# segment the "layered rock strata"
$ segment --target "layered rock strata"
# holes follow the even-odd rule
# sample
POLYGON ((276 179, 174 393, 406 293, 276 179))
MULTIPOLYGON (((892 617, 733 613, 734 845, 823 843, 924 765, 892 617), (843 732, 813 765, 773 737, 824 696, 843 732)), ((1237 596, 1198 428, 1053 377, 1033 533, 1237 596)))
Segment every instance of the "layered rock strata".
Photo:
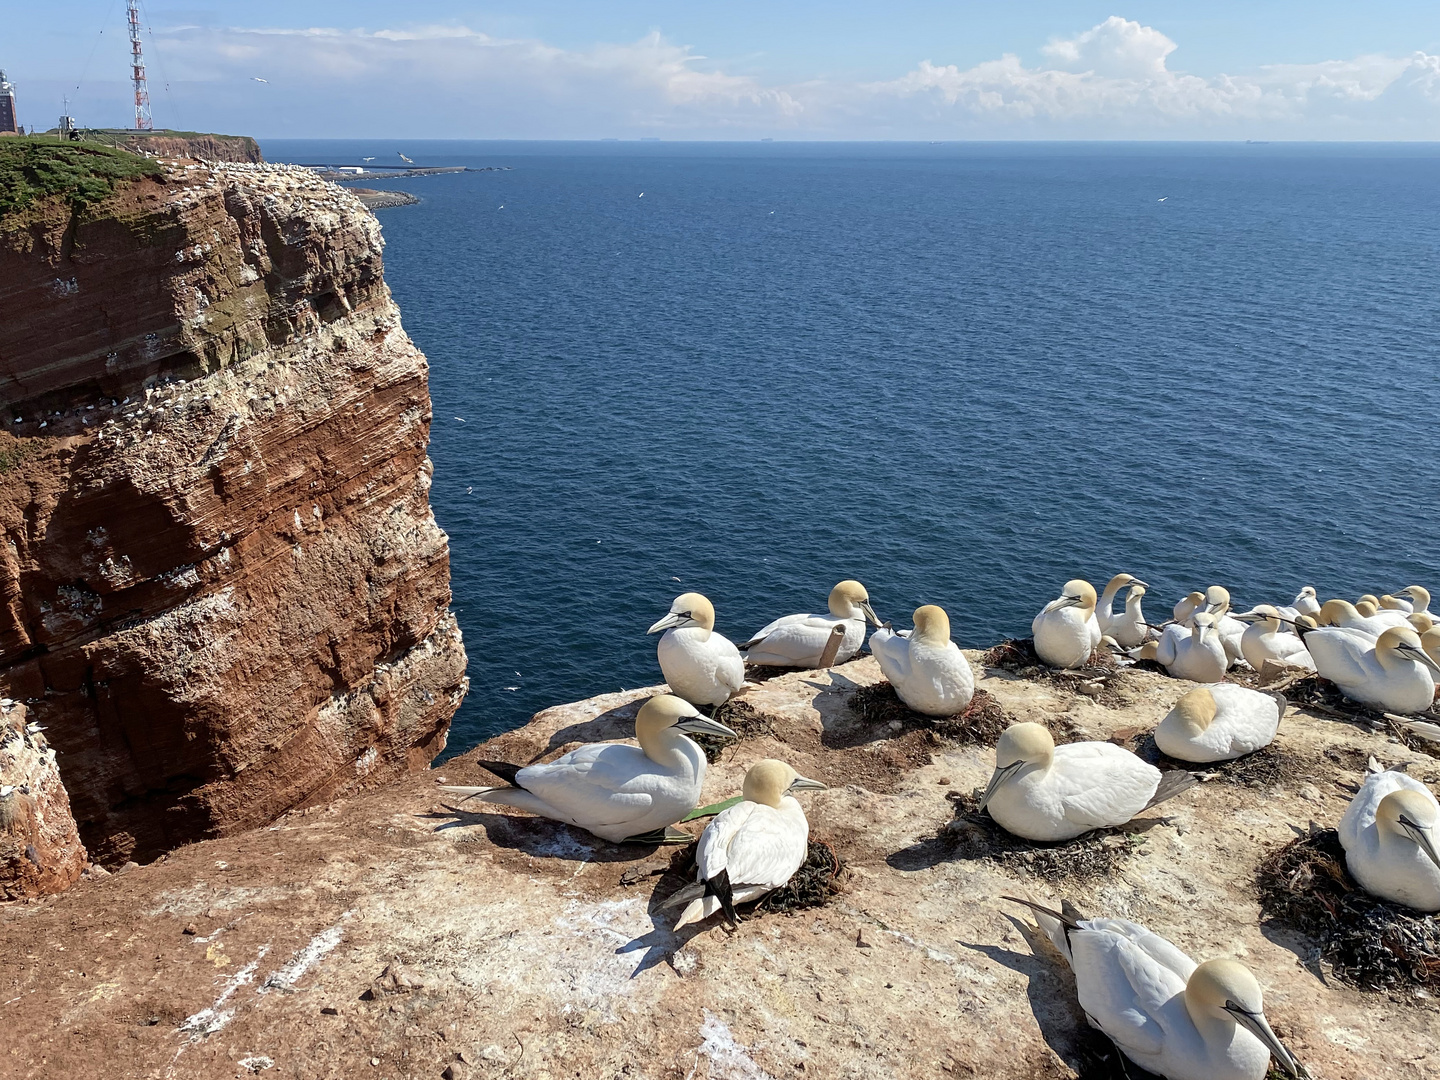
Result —
POLYGON ((0 584, 0 693, 25 700, 48 731, 82 836, 97 862, 145 860, 184 841, 264 824, 287 810, 375 784, 427 764, 440 749, 465 687, 465 653, 449 604, 448 542, 428 507, 430 410, 425 359, 405 334, 383 279, 379 225, 352 195, 295 167, 172 161, 162 180, 133 183, 82 215, 50 202, 0 223, 0 584))
POLYGON ((56 755, 37 724, 30 722, 26 706, 7 698, 0 698, 0 900, 12 900, 61 891, 79 879, 88 861, 56 763, 56 755))

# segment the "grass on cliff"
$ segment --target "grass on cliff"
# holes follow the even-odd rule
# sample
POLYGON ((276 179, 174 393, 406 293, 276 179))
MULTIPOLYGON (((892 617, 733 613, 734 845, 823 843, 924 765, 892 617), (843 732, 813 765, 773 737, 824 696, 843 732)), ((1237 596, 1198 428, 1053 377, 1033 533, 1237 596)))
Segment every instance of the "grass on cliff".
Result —
POLYGON ((157 162, 125 151, 90 143, 57 142, 52 138, 22 136, 0 139, 0 219, 38 200, 58 195, 77 208, 97 203, 111 194, 119 183, 149 176, 160 177, 162 170, 157 162))

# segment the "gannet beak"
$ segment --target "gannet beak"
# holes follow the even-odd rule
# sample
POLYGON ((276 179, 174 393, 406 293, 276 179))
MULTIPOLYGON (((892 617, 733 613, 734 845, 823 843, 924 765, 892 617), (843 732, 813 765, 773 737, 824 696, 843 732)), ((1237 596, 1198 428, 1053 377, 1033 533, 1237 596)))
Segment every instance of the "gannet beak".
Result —
POLYGON ((997 767, 994 772, 983 794, 979 804, 978 810, 983 811, 998 788, 1026 763, 1022 760, 1003 767, 997 767))
POLYGON ((1258 623, 1264 620, 1265 616, 1258 613, 1250 612, 1243 612, 1239 613, 1233 613, 1232 617, 1239 621, 1251 624, 1258 623))
POLYGON ((865 617, 871 625, 878 628, 882 625, 871 605, 868 601, 862 601, 859 605, 865 617))
POLYGON ((1402 643, 1396 647, 1398 651, 1428 667, 1433 672, 1440 676, 1440 665, 1421 648, 1406 643, 1402 643))
POLYGON ((739 740, 740 736, 732 729, 724 724, 709 718, 698 716, 683 718, 674 725, 675 729, 684 733, 709 735, 739 740))
POLYGON ((790 786, 788 790, 792 792, 812 790, 816 791, 827 790, 829 786, 820 781, 801 776, 797 776, 790 786))
POLYGON ((1297 1062, 1270 1027, 1263 1013, 1250 1013, 1232 1002, 1227 1002, 1225 1010, 1233 1016, 1237 1022, 1246 1028, 1266 1045, 1277 1062, 1292 1076, 1301 1077, 1302 1073, 1297 1062))
POLYGON ((670 612, 656 622, 648 629, 647 634, 653 634, 674 627, 680 626, 689 619, 689 613, 670 612))
POLYGON ((1139 586, 1147 589, 1151 588, 1148 584, 1138 579, 1132 579, 1129 584, 1129 587, 1139 586))
POLYGON ((1068 606, 1078 606, 1082 601, 1080 597, 1067 594, 1063 594, 1061 598, 1064 602, 1060 605, 1062 608, 1068 606))
POLYGON ((1440 866, 1440 852, 1437 852, 1432 831, 1429 827, 1420 825, 1401 815, 1399 822, 1406 833, 1439 868, 1440 866))

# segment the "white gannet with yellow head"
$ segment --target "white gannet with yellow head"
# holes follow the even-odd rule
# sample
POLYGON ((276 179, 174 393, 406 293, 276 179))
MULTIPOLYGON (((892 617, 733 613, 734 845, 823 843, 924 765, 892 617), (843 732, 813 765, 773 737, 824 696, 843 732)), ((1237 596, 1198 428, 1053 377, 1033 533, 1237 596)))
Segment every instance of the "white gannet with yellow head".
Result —
POLYGON ((1292 606, 1299 615, 1307 615, 1314 618, 1320 614, 1321 606, 1315 588, 1307 585, 1300 590, 1292 601, 1292 606))
POLYGON ((1065 584, 1060 596, 1045 606, 1031 623, 1035 650, 1042 662, 1053 668, 1070 669, 1085 667, 1104 636, 1096 618, 1097 595, 1094 588, 1087 580, 1073 579, 1065 584))
POLYGON ((1241 648, 1241 639, 1246 629, 1246 625, 1231 614, 1231 599, 1228 590, 1222 586, 1211 586, 1206 591, 1206 601, 1204 610, 1212 616, 1215 636, 1219 639, 1226 655, 1228 665, 1232 666, 1243 659, 1241 648))
POLYGON ((1310 631, 1303 637, 1319 675, 1335 683, 1345 696, 1357 702, 1390 712, 1413 713, 1428 709, 1435 696, 1435 675, 1440 674, 1440 664, 1426 653, 1420 638, 1408 624, 1402 627, 1389 627, 1372 642, 1361 634, 1342 627, 1328 627, 1310 631))
POLYGON ((1412 585, 1397 591, 1396 598, 1406 601, 1411 605, 1408 613, 1423 613, 1435 618, 1434 614, 1428 611, 1431 598, 1430 593, 1423 587, 1416 585, 1412 585))
POLYGON ((1440 805, 1424 784, 1394 769, 1382 771, 1373 763, 1360 790, 1349 805, 1339 824, 1339 834, 1351 875, 1368 893, 1426 912, 1440 911, 1440 839, 1435 832, 1440 825, 1440 805))
POLYGON ((646 631, 651 634, 664 631, 657 648, 659 665, 672 693, 694 704, 720 705, 744 685, 744 663, 737 648, 730 640, 714 631, 715 613, 712 603, 702 594, 690 592, 676 598, 667 614, 646 631))
POLYGON ((1167 627, 1158 644, 1155 658, 1172 677, 1203 683, 1215 683, 1222 680, 1229 665, 1225 650, 1214 630, 1214 618, 1208 612, 1200 611, 1191 616, 1191 627, 1188 633, 1175 627, 1167 627))
POLYGON ((1206 607, 1207 600, 1206 593, 1198 591, 1192 591, 1175 604, 1172 610, 1174 622, 1185 628, 1189 628, 1193 615, 1206 607))
POLYGON ((1433 624, 1420 634, 1421 645, 1423 650, 1430 659, 1440 665, 1440 624, 1433 624))
POLYGON ((1018 898, 1003 897, 1031 908, 1041 927, 1074 971, 1078 1001, 1090 1024, 1108 1036, 1129 1060, 1166 1080, 1263 1080, 1272 1060, 1293 1077, 1304 1075, 1297 1061, 1272 1030, 1264 1014, 1262 990, 1253 973, 1237 960, 1222 958, 1198 964, 1168 940, 1133 921, 1111 918, 1087 919, 1066 904, 1066 914, 1018 898))
POLYGON ((663 903, 664 908, 687 904, 676 922, 675 929, 701 921, 721 910, 735 923, 734 905, 760 898, 787 883, 804 862, 808 851, 808 820, 793 792, 827 789, 824 783, 801 776, 785 762, 766 758, 748 769, 743 786, 743 801, 719 813, 704 830, 696 848, 696 882, 679 890, 663 903))
POLYGON ((506 786, 488 787, 446 786, 444 791, 515 808, 582 828, 606 840, 618 842, 660 832, 684 818, 698 803, 706 770, 705 752, 686 733, 739 738, 729 727, 701 715, 691 704, 669 694, 649 698, 638 711, 635 724, 638 747, 623 743, 596 743, 583 745, 548 763, 519 767, 501 762, 479 761, 480 765, 508 782, 506 786))
POLYGON ((1194 785, 1195 777, 1179 770, 1164 774, 1123 748, 1106 742, 1079 742, 1056 746, 1048 729, 1035 722, 1011 724, 1001 735, 996 748, 996 768, 982 796, 979 809, 988 809, 993 819, 1011 834, 1036 841, 1063 841, 1096 829, 1122 825, 1145 809, 1194 785))
POLYGON ((1249 624, 1242 635, 1240 645, 1244 660, 1258 672, 1268 663, 1314 671, 1314 663, 1302 640, 1293 633, 1283 633, 1280 612, 1271 605, 1258 605, 1253 611, 1234 616, 1237 620, 1249 624))
POLYGON ((819 667, 836 625, 844 626, 844 636, 832 663, 842 664, 854 657, 864 644, 867 622, 878 627, 880 623, 870 603, 868 592, 859 581, 847 580, 836 584, 829 594, 828 615, 796 614, 774 620, 739 647, 746 663, 773 666, 810 669, 819 667))
POLYGON ((948 615, 937 605, 924 605, 913 612, 914 630, 896 632, 884 627, 871 635, 871 650, 883 674, 904 703, 917 712, 935 716, 949 716, 961 712, 969 705, 974 693, 974 677, 969 662, 951 639, 948 615))
POLYGON ((1121 589, 1137 585, 1145 588, 1146 584, 1129 573, 1119 573, 1112 577, 1104 588, 1097 605, 1096 618, 1103 635, 1115 636, 1111 633, 1110 627, 1113 621, 1122 617, 1114 611, 1114 600, 1121 589))
POLYGON ((1154 738, 1159 749, 1169 757, 1188 762, 1205 763, 1230 760, 1263 748, 1272 742, 1286 707, 1285 698, 1229 683, 1219 683, 1192 689, 1184 694, 1156 728, 1154 738))
POLYGON ((1435 620, 1427 612, 1418 612, 1410 614, 1406 619, 1421 636, 1423 641, 1424 635, 1437 625, 1435 620))
POLYGON ((1128 649, 1140 646, 1150 637, 1150 631, 1142 610, 1142 599, 1147 594, 1148 586, 1144 583, 1132 578, 1129 585, 1123 610, 1102 623, 1102 634, 1111 637, 1120 647, 1128 649))

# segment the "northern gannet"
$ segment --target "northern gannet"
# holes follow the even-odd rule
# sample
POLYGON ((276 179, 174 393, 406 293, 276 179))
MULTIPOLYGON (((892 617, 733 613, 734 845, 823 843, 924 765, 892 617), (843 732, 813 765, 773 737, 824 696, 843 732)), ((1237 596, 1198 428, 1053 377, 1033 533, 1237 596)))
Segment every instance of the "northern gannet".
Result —
POLYGON ((1225 650, 1214 631, 1214 619, 1209 613, 1201 611, 1193 615, 1191 629, 1187 632, 1176 627, 1167 627, 1158 644, 1155 658, 1172 677, 1203 683, 1216 683, 1222 680, 1229 665, 1225 650))
POLYGON ((1414 611, 1412 601, 1388 594, 1380 595, 1379 602, 1380 608, 1386 610, 1397 610, 1408 616, 1414 611))
POLYGON ((1189 627, 1192 618, 1197 610, 1202 610, 1206 604, 1206 594, 1198 591, 1192 591, 1179 601, 1172 610, 1174 622, 1183 627, 1189 627))
POLYGON ((1101 629, 1102 635, 1111 634, 1110 625, 1117 618, 1123 617, 1123 615, 1117 616, 1113 608, 1115 599, 1120 589, 1134 585, 1146 587, 1146 584, 1128 573, 1121 573, 1112 577, 1106 586, 1098 602, 1096 614, 1097 622, 1101 629))
POLYGON ((937 605, 924 605, 913 612, 914 630, 897 632, 882 627, 871 635, 871 650, 882 672, 902 701, 917 712, 937 716, 949 716, 961 712, 969 705, 974 693, 973 673, 968 661, 951 639, 948 615, 937 605))
POLYGON ((1440 625, 1433 625, 1420 634, 1422 648, 1428 656, 1438 664, 1440 664, 1440 625))
POLYGON ((1427 612, 1417 612, 1411 614, 1408 619, 1413 628, 1422 636, 1422 643, 1425 634, 1437 625, 1434 619, 1427 612))
POLYGON ((1363 635, 1341 628, 1322 628, 1305 633, 1304 640, 1319 675, 1335 683, 1345 696, 1363 704, 1398 713, 1413 713, 1428 709, 1435 695, 1434 675, 1440 672, 1440 664, 1426 654, 1419 636, 1408 626, 1387 628, 1371 645, 1363 635))
POLYGON ((1315 588, 1307 585, 1302 588, 1292 601, 1292 605, 1299 614, 1316 617, 1320 614, 1321 606, 1318 600, 1315 588))
POLYGON ((1123 611, 1109 620, 1101 630, 1123 648, 1134 648, 1143 644, 1149 637, 1150 629, 1145 620, 1141 606, 1142 598, 1147 594, 1147 585, 1134 580, 1129 587, 1123 611))
POLYGON ((1303 642, 1294 633, 1281 633, 1281 617, 1277 609, 1268 605, 1259 605, 1251 612, 1236 616, 1239 621, 1252 623, 1245 630, 1241 639, 1241 650, 1245 660, 1258 673, 1267 662, 1314 671, 1314 664, 1303 642))
POLYGON ((516 808, 583 828, 603 839, 618 842, 663 830, 684 818, 698 803, 706 769, 705 753, 683 733, 699 733, 739 738, 733 730, 698 713, 693 705, 669 694, 649 698, 638 712, 635 724, 638 747, 622 743, 588 743, 548 763, 520 767, 500 762, 479 761, 483 767, 508 781, 508 787, 443 787, 445 791, 516 808))
POLYGON ((748 769, 743 786, 743 801, 719 813, 703 831, 696 849, 696 881, 671 895, 662 906, 671 907, 688 902, 675 924, 676 930, 723 910, 732 925, 737 921, 733 905, 759 898, 786 884, 807 858, 808 822, 802 807, 791 793, 795 791, 827 789, 824 783, 804 777, 783 761, 766 758, 748 769))
POLYGON ((1229 591, 1222 586, 1212 586, 1206 590, 1206 610, 1214 619, 1214 632, 1222 644, 1227 660, 1227 664, 1231 666, 1243 659, 1241 648, 1241 639, 1246 629, 1246 625, 1231 615, 1231 601, 1229 591))
POLYGON ((1430 594, 1424 587, 1413 585, 1398 591, 1395 595, 1399 598, 1403 598, 1409 600, 1412 606, 1411 613, 1421 613, 1430 614, 1433 619, 1435 614, 1429 612, 1430 594))
POLYGON ((1012 725, 1002 733, 996 747, 996 768, 981 798, 980 809, 988 809, 993 819, 1010 833, 1033 841, 1067 840, 1098 828, 1121 826, 1143 810, 1194 785, 1195 777, 1179 770, 1164 774, 1122 747, 1102 742, 1080 742, 1056 746, 1049 731, 1039 723, 1025 722, 1012 725))
POLYGON ((1167 939, 1132 921, 1110 918, 1087 919, 1068 906, 1065 914, 1014 897, 1003 897, 1027 906, 1075 973, 1078 1001, 1090 1024, 1108 1036, 1124 1055, 1141 1067, 1168 1080, 1263 1080, 1273 1058, 1291 1077, 1304 1075, 1296 1060, 1271 1029, 1264 1015, 1261 987, 1249 969, 1234 959, 1217 959, 1198 964, 1167 939))
POLYGON ((647 633, 664 632, 659 642, 657 652, 659 664, 672 693, 694 704, 719 705, 740 689, 744 682, 744 663, 736 646, 724 636, 714 632, 715 615, 712 603, 700 593, 684 593, 672 603, 669 613, 651 626, 647 633))
POLYGON ((1095 616, 1097 597, 1093 586, 1087 581, 1075 579, 1066 583, 1061 596, 1047 604, 1031 623, 1035 650, 1040 659, 1049 666, 1062 669, 1080 668, 1087 664, 1103 636, 1095 616))
POLYGON ((1377 638, 1384 630, 1394 626, 1408 625, 1408 618, 1397 612, 1378 613, 1372 617, 1366 617, 1351 603, 1337 598, 1325 601, 1317 620, 1321 626, 1344 629, 1371 639, 1377 638))
POLYGON ((1372 758, 1372 768, 1339 823, 1339 836, 1346 853, 1347 868, 1355 879, 1369 893, 1425 912, 1440 911, 1440 852, 1436 832, 1440 808, 1434 795, 1420 782, 1396 770, 1380 771, 1372 758))
POLYGON ((880 623, 869 601, 868 593, 860 581, 846 580, 837 584, 829 594, 828 615, 799 614, 786 616, 769 623, 749 640, 739 646, 745 661, 752 664, 801 668, 817 668, 820 664, 836 624, 844 624, 844 637, 834 657, 834 664, 844 663, 855 656, 864 643, 867 621, 878 627, 880 623))
POLYGON ((1229 683, 1194 688, 1182 696, 1153 732, 1156 744, 1163 753, 1178 760, 1200 763, 1230 760, 1255 751, 1270 744, 1275 735, 1285 707, 1283 698, 1229 683))

